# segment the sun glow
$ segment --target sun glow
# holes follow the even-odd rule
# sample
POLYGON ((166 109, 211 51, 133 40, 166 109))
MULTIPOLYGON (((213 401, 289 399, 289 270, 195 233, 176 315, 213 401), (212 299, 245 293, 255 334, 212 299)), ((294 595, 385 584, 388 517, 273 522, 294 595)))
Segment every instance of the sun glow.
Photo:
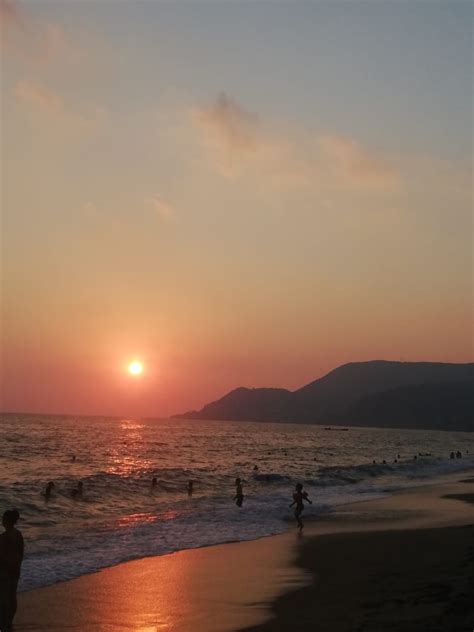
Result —
POLYGON ((127 368, 130 375, 134 376, 138 376, 142 374, 143 372, 143 363, 137 360, 134 360, 129 363, 127 368))

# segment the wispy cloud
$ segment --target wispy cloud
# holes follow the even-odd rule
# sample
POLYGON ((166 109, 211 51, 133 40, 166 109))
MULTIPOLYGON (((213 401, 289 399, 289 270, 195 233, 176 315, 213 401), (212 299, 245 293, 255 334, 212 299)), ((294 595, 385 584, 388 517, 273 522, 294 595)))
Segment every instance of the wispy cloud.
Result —
POLYGON ((70 65, 80 63, 86 56, 86 51, 82 49, 74 43, 71 38, 61 25, 51 22, 48 22, 38 25, 38 29, 36 45, 34 52, 35 56, 35 61, 39 63, 47 63, 58 62, 63 65, 66 64, 70 65))
POLYGON ((209 107, 196 110, 195 115, 197 121, 207 133, 210 142, 231 153, 238 152, 244 154, 254 152, 259 144, 258 131, 258 117, 246 110, 235 101, 228 97, 225 93, 221 93, 209 107))
POLYGON ((155 196, 146 197, 144 201, 146 205, 152 209, 154 213, 162 219, 168 220, 175 216, 176 211, 173 205, 169 202, 165 200, 159 195, 153 195, 155 196))
POLYGON ((392 186, 397 178, 395 171, 389 166, 387 161, 373 151, 370 151, 354 139, 335 135, 326 135, 319 138, 319 143, 323 157, 328 161, 335 175, 350 179, 356 183, 378 186, 392 186))
POLYGON ((393 188, 401 176, 387 159, 354 139, 335 134, 300 133, 269 124, 260 117, 250 112, 236 101, 222 92, 210 105, 192 110, 192 118, 208 151, 212 164, 220 174, 231 177, 252 173, 272 184, 319 187, 327 186, 393 188))
POLYGON ((21 80, 17 82, 15 89, 15 94, 18 100, 47 113, 59 115, 64 113, 66 109, 63 99, 59 95, 36 82, 25 80, 21 80))
POLYGON ((12 0, 0 0, 0 22, 2 29, 9 28, 12 24, 17 26, 21 24, 21 12, 17 3, 12 0))
POLYGON ((78 64, 86 57, 83 47, 77 45, 60 24, 40 18, 26 3, 21 5, 14 0, 0 0, 2 24, 2 32, 4 39, 7 64, 11 64, 11 71, 6 82, 8 94, 12 96, 35 125, 45 125, 49 132, 53 132, 52 125, 61 124, 60 134, 68 127, 68 131, 80 132, 93 130, 106 119, 104 109, 82 102, 72 102, 70 98, 63 96, 62 87, 78 69, 78 64))
POLYGON ((80 131, 93 131, 99 123, 103 121, 105 116, 105 112, 97 108, 89 110, 85 113, 67 103, 61 95, 37 81, 27 80, 20 80, 16 83, 15 90, 15 96, 18 102, 26 106, 33 115, 40 114, 43 118, 47 117, 50 122, 56 123, 60 122, 80 131))
POLYGON ((56 62, 62 65, 80 62, 86 55, 86 51, 75 44, 60 24, 47 20, 43 20, 34 15, 24 6, 13 0, 0 0, 1 41, 6 53, 12 55, 17 59, 30 66, 35 66, 56 62))
POLYGON ((22 40, 28 41, 24 12, 15 0, 0 0, 0 50, 4 56, 12 52, 15 52, 17 48, 17 41, 22 40))
POLYGON ((238 170, 245 165, 246 161, 253 160, 258 153, 263 149, 264 142, 259 124, 259 118, 250 112, 224 93, 220 93, 213 103, 205 107, 192 109, 192 118, 212 158, 215 167, 223 174, 227 176, 235 175, 238 170))

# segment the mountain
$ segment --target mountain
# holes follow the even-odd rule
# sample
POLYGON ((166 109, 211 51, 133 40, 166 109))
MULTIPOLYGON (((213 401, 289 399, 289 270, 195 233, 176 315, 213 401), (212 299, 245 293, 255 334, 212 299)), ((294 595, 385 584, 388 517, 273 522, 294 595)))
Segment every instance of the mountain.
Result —
POLYGON ((202 409, 174 416, 191 419, 235 420, 358 425, 389 427, 431 428, 474 431, 474 363, 456 364, 421 362, 417 363, 382 361, 373 361, 346 364, 295 391, 269 388, 237 388, 218 400, 206 405, 202 409))
POLYGON ((474 382, 470 381, 414 385, 403 387, 375 394, 362 398, 353 405, 347 415, 353 423, 368 426, 431 429, 474 430, 473 414, 474 408, 474 382))
POLYGON ((200 411, 193 411, 182 416, 187 418, 268 421, 274 420, 281 421, 291 416, 293 397, 293 393, 285 389, 269 388, 262 388, 252 389, 241 387, 230 392, 220 399, 207 405, 200 411))

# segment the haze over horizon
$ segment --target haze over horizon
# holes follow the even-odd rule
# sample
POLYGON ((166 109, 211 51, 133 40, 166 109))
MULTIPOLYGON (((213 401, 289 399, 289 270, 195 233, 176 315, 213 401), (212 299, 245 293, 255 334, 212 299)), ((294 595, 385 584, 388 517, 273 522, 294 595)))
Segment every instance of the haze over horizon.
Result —
POLYGON ((237 386, 298 388, 348 361, 378 360, 472 362, 472 137, 472 4, 468 2, 246 3, 75 3, 2 0, 2 281, 1 410, 53 413, 158 416, 199 408, 237 386), (131 373, 127 366, 143 362, 143 372, 131 373))

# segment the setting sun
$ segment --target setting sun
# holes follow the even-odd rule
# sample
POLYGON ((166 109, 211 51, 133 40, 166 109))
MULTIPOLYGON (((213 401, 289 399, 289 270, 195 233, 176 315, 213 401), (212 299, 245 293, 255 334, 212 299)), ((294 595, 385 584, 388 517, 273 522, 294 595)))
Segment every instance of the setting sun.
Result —
POLYGON ((131 362, 130 362, 128 366, 128 373, 134 376, 138 376, 142 374, 143 372, 143 363, 139 361, 135 360, 131 362))

